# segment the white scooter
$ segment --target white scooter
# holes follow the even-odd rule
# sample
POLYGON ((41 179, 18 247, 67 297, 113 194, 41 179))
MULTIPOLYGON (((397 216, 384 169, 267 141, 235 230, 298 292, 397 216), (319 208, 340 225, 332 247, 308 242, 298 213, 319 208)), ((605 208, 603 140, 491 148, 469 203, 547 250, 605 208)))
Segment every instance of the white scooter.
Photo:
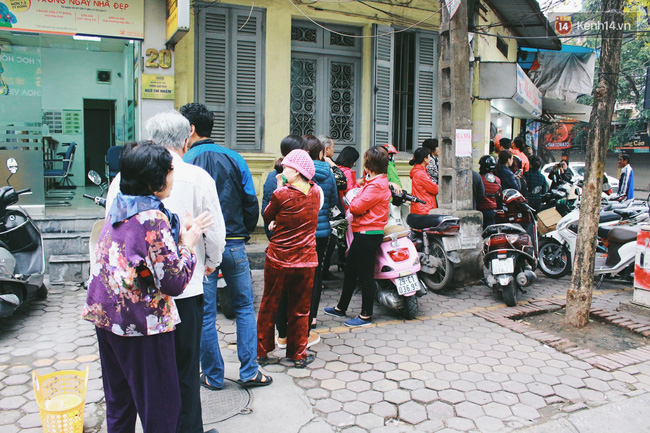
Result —
MULTIPOLYGON (((598 236, 603 239, 603 245, 599 244, 597 252, 601 255, 597 256, 596 275, 612 274, 616 275, 622 270, 617 266, 610 270, 611 265, 615 265, 611 258, 608 262, 610 266, 603 267, 612 245, 619 244, 617 248, 621 248, 620 240, 628 239, 633 232, 635 241, 637 230, 633 227, 640 222, 647 220, 648 216, 648 206, 642 201, 641 203, 628 203, 627 207, 618 208, 601 212, 599 225, 598 236), (615 238, 613 242, 608 239, 612 229, 619 226, 627 228, 625 232, 618 229, 614 233, 615 238)), ((561 278, 570 272, 576 248, 578 225, 580 212, 578 207, 559 221, 555 231, 550 232, 540 239, 539 257, 538 261, 540 269, 546 276, 553 278, 561 278)), ((634 260, 634 248, 632 244, 631 249, 631 259, 634 260)), ((628 265, 622 265, 624 269, 628 265)), ((625 252, 627 248, 621 251, 625 252)))

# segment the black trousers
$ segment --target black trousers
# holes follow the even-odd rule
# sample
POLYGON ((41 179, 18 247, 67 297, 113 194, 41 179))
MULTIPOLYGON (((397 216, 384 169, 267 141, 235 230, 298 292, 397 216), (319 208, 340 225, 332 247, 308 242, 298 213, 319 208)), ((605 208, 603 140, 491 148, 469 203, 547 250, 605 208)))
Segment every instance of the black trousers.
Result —
POLYGON ((177 325, 174 333, 176 358, 181 399, 181 415, 179 424, 178 433, 203 433, 202 410, 200 396, 200 345, 203 317, 203 295, 199 295, 175 300, 176 305, 182 322, 177 325))
POLYGON ((316 237, 316 248, 318 259, 318 266, 315 268, 314 281, 311 300, 310 313, 310 327, 314 320, 316 319, 319 307, 321 297, 323 265, 326 252, 328 248, 329 240, 329 236, 325 237, 316 237))
POLYGON ((372 316, 374 304, 374 299, 376 288, 374 277, 374 269, 377 251, 382 242, 383 234, 368 234, 354 233, 354 237, 349 249, 346 262, 343 287, 341 297, 337 306, 340 311, 346 312, 358 280, 362 293, 362 303, 361 316, 372 316))

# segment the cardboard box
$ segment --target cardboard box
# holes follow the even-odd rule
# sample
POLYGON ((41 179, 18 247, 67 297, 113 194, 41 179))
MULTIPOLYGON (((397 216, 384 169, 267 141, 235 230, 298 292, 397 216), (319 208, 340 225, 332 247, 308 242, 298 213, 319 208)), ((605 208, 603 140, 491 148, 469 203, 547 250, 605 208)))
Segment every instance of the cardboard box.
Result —
POLYGON ((555 208, 551 208, 540 212, 537 215, 538 226, 538 230, 541 235, 544 235, 551 231, 555 230, 557 223, 561 220, 562 216, 555 208))

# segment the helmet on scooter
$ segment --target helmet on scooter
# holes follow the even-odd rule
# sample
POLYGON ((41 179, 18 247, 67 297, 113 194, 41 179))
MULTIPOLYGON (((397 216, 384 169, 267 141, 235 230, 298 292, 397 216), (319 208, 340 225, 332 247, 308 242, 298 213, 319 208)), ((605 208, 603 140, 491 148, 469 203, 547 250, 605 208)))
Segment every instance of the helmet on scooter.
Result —
POLYGON ((481 174, 485 174, 492 171, 496 166, 496 162, 494 158, 492 156, 488 155, 483 155, 479 160, 479 170, 481 174))
POLYGON ((388 143, 381 146, 382 147, 387 151, 389 155, 398 153, 397 149, 391 144, 388 143))

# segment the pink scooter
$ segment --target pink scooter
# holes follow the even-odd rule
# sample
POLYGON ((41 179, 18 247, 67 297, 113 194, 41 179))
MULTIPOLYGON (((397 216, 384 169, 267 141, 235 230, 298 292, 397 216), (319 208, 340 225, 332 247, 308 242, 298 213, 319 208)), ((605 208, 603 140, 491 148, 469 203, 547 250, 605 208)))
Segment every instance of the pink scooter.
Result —
MULTIPOLYGON (((388 224, 385 228, 383 241, 378 251, 375 266, 374 277, 377 284, 376 298, 380 305, 399 311, 406 320, 414 319, 418 312, 418 298, 426 294, 426 290, 419 280, 417 274, 420 270, 420 262, 418 252, 409 237, 409 229, 396 223, 392 217, 395 213, 390 211, 388 224)), ((405 193, 400 196, 393 193, 393 201, 423 201, 405 193)), ((345 198, 348 204, 358 193, 360 189, 348 191, 345 198)), ((346 241, 350 246, 353 236, 351 226, 347 226, 346 241)), ((352 216, 348 210, 345 217, 350 223, 352 216)))

